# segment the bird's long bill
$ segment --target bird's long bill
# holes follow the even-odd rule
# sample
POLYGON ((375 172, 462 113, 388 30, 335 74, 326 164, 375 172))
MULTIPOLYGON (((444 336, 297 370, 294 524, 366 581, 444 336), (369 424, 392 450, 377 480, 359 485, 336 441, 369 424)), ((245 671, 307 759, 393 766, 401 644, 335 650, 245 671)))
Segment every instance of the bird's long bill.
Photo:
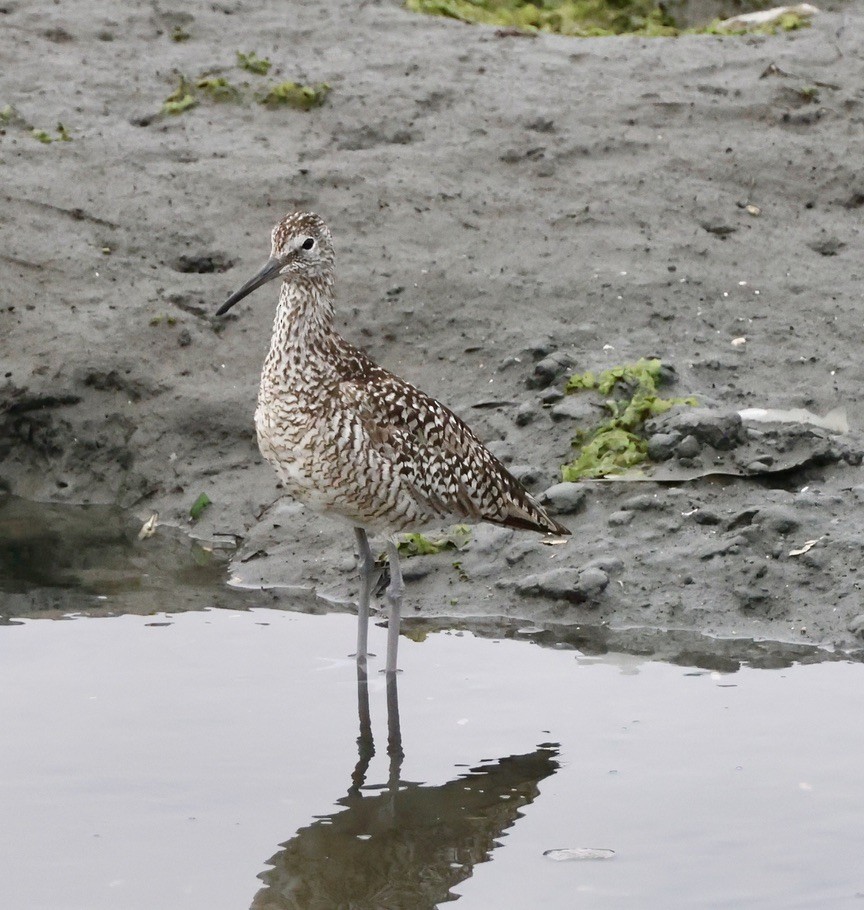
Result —
POLYGON ((229 297, 216 313, 217 317, 223 315, 238 302, 262 285, 278 276, 283 264, 276 258, 271 258, 257 274, 229 297))

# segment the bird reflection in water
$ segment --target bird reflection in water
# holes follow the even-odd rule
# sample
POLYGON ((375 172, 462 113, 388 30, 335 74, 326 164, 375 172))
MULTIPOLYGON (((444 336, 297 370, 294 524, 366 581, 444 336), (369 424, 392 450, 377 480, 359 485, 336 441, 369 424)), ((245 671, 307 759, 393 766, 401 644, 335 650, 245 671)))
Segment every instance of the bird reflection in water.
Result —
POLYGON ((450 890, 471 875, 474 865, 489 860, 501 834, 521 817, 521 809, 531 803, 539 793, 538 783, 558 770, 557 744, 542 744, 533 752, 485 762, 441 786, 427 786, 399 779, 404 755, 401 742, 396 674, 387 674, 387 693, 389 774, 386 787, 368 787, 364 781, 375 750, 372 735, 366 666, 358 662, 359 756, 347 795, 337 801, 341 808, 299 830, 267 863, 273 867, 259 876, 266 884, 254 897, 251 910, 425 910, 458 898, 450 890))

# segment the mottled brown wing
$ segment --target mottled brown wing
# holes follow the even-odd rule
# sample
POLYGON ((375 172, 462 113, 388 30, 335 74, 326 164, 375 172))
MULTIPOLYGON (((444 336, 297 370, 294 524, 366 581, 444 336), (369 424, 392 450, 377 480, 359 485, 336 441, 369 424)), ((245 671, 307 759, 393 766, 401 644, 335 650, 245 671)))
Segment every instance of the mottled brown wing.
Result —
POLYGON ((342 393, 360 419, 370 444, 393 464, 417 497, 437 514, 491 522, 511 527, 558 534, 570 534, 569 530, 551 518, 483 444, 463 421, 443 405, 364 357, 362 381, 346 376, 341 383, 342 393))

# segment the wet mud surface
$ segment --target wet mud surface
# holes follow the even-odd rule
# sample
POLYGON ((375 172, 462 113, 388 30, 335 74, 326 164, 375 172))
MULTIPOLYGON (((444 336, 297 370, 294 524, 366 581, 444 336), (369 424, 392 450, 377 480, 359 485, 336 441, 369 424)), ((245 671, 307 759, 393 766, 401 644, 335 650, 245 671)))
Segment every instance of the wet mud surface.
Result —
MULTIPOLYGON (((543 494, 575 533, 564 546, 549 546, 535 536, 480 526, 466 551, 406 562, 408 627, 450 622, 499 634, 538 629, 537 634, 669 657, 709 642, 705 660, 778 659, 861 649, 864 624, 858 569, 864 538, 862 511, 862 181, 858 161, 864 118, 862 11, 825 12, 810 29, 771 37, 591 40, 497 37, 494 30, 413 15, 393 3, 337 3, 299 17, 265 3, 229 3, 182 13, 146 5, 13 3, 3 5, 0 56, 7 64, 1 103, 19 112, 0 137, 3 284, 0 293, 0 485, 20 499, 125 509, 113 539, 130 558, 187 534, 240 547, 229 571, 239 585, 218 594, 232 604, 258 586, 278 586, 265 599, 293 609, 348 609, 357 582, 350 530, 279 499, 275 478, 256 451, 251 417, 276 296, 262 290, 222 323, 212 316, 222 301, 264 262, 270 225, 287 210, 310 207, 329 220, 337 245, 339 328, 375 358, 455 408, 536 493, 543 494), (660 357, 678 372, 671 394, 698 398, 703 422, 667 414, 652 431, 660 481, 593 483, 557 488, 575 430, 597 418, 595 405, 560 394, 569 371, 600 370, 648 356, 660 357), (323 106, 308 112, 209 99, 175 117, 159 113, 179 75, 216 74, 250 86, 289 79, 333 87, 323 106), (743 423, 731 436, 723 429, 747 408, 804 409, 820 416, 843 407, 848 427, 743 423), (274 61, 267 78, 237 69, 235 53, 253 51, 274 61), (23 124, 51 131, 62 122, 73 141, 37 142, 23 124), (193 525, 188 510, 202 492, 213 502, 193 525), (158 511, 155 536, 139 542, 136 531, 158 511)), ((7 591, 16 612, 75 608, 43 577, 34 582, 46 597, 7 591)), ((42 515, 56 541, 81 535, 58 515, 42 515)), ((6 498, 1 513, 6 521, 21 500, 6 498)), ((152 596, 149 608, 178 609, 152 596)))

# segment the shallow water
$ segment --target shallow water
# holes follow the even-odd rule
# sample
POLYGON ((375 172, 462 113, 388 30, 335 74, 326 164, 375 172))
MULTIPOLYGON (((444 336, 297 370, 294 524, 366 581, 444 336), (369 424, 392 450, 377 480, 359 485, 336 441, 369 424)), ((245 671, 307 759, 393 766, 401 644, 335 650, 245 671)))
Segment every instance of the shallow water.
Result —
MULTIPOLYGON (((35 620, 0 628, 0 778, 5 873, 0 878, 0 906, 41 910, 278 908, 369 907, 434 907, 451 890, 465 908, 514 907, 859 907, 864 889, 864 725, 860 724, 864 671, 861 664, 831 663, 721 674, 613 654, 591 659, 570 651, 444 632, 401 644, 398 702, 403 758, 399 755, 394 705, 380 673, 369 673, 369 730, 363 732, 364 702, 350 651, 355 621, 347 615, 317 616, 264 609, 55 621, 35 620), (615 851, 609 859, 554 861, 544 851, 582 848, 615 851)), ((371 647, 383 655, 385 632, 374 627, 371 647)))

